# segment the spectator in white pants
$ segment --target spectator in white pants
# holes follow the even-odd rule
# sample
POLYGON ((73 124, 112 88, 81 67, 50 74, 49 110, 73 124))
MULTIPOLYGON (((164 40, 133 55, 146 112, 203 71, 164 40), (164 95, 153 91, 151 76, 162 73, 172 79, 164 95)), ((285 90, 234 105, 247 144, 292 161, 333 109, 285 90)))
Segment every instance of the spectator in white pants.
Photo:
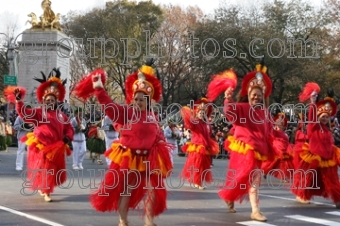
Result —
POLYGON ((17 133, 18 147, 16 161, 16 169, 17 171, 21 171, 23 170, 24 158, 26 146, 25 142, 21 142, 21 138, 25 136, 28 132, 32 132, 33 130, 33 124, 24 123, 24 122, 20 116, 17 116, 17 117, 14 124, 14 129, 15 129, 17 133))
MULTIPOLYGON (((114 141, 119 139, 119 132, 116 131, 113 125, 113 123, 109 118, 108 116, 105 116, 102 122, 102 128, 105 132, 105 138, 106 150, 110 149, 112 144, 114 141)), ((112 161, 108 158, 106 158, 107 167, 108 166, 110 166, 111 162, 112 161)))
POLYGON ((168 121, 168 125, 164 130, 164 135, 166 139, 167 142, 173 145, 174 145, 174 149, 172 149, 170 155, 172 164, 173 162, 173 157, 178 154, 178 143, 177 143, 181 138, 182 134, 178 128, 176 126, 173 120, 169 119, 168 121))
POLYGON ((83 165, 82 165, 86 152, 86 141, 84 131, 85 133, 86 124, 85 120, 83 118, 83 112, 82 108, 78 107, 74 110, 74 116, 71 120, 70 122, 75 131, 74 136, 72 143, 73 151, 73 164, 72 166, 74 170, 83 170, 83 165))

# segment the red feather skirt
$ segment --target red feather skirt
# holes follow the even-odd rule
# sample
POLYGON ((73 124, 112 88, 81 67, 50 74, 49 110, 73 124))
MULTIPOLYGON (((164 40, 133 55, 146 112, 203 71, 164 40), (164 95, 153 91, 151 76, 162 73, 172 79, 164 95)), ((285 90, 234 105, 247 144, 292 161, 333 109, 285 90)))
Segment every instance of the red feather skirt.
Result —
POLYGON ((333 158, 326 160, 317 155, 312 154, 309 150, 309 143, 305 143, 300 147, 303 148, 295 153, 299 153, 299 158, 301 159, 294 175, 294 180, 291 186, 292 193, 298 196, 304 200, 311 200, 315 196, 320 196, 332 199, 334 203, 340 202, 340 184, 339 179, 338 170, 340 151, 335 145, 333 149, 334 153, 333 158))
POLYGON ((228 138, 225 142, 229 145, 225 145, 230 154, 230 158, 229 167, 226 172, 226 177, 225 184, 218 193, 221 199, 231 202, 238 201, 242 202, 248 195, 249 191, 251 187, 252 179, 255 174, 260 172, 262 162, 268 159, 268 157, 262 155, 258 152, 250 145, 244 143, 236 139, 232 136, 228 136, 228 138))
POLYGON ((210 151, 206 149, 205 145, 197 145, 193 143, 189 142, 182 146, 182 151, 189 154, 188 155, 180 176, 181 178, 187 180, 191 184, 202 186, 204 186, 204 183, 211 183, 213 180, 213 176, 211 172, 211 158, 212 156, 210 151))
POLYGON ((44 193, 48 194, 53 193, 55 187, 59 186, 64 183, 67 179, 67 175, 65 159, 65 154, 69 156, 71 152, 68 146, 63 141, 59 141, 52 144, 46 146, 39 142, 39 139, 32 134, 34 133, 29 133, 21 140, 26 143, 28 147, 27 168, 27 179, 30 184, 30 189, 35 190, 40 190, 44 193))
POLYGON ((118 211, 120 201, 122 196, 129 196, 129 202, 128 207, 135 210, 143 200, 144 206, 144 215, 147 202, 151 202, 153 216, 157 216, 166 210, 166 204, 167 192, 164 181, 166 177, 170 176, 172 171, 172 164, 170 159, 169 150, 171 150, 171 146, 164 142, 160 142, 154 145, 149 151, 148 155, 143 156, 134 154, 135 152, 116 141, 112 145, 110 149, 105 152, 105 156, 111 159, 112 162, 97 190, 90 195, 90 201, 95 210, 102 212, 111 211, 118 211), (149 199, 147 195, 150 190, 151 185, 154 199, 149 199))

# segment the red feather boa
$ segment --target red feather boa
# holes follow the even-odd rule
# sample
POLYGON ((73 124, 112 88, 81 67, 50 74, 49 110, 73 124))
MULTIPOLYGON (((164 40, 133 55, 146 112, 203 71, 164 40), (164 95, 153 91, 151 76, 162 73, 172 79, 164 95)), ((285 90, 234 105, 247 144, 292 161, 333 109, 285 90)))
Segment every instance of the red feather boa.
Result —
POLYGON ((319 94, 320 90, 320 88, 318 84, 313 82, 308 82, 305 86, 303 90, 299 95, 299 98, 300 102, 304 102, 309 99, 311 98, 311 94, 315 91, 319 94))
POLYGON ((4 90, 4 96, 5 96, 7 101, 11 103, 15 103, 16 102, 16 98, 14 94, 14 91, 17 89, 19 89, 21 93, 21 99, 24 99, 26 93, 26 89, 22 87, 18 86, 7 86, 4 90))
POLYGON ((231 86, 234 90, 236 88, 237 82, 237 78, 235 72, 232 70, 228 70, 216 75, 214 75, 212 80, 209 84, 208 87, 208 91, 207 96, 210 101, 214 101, 217 97, 227 89, 231 86))
POLYGON ((103 85, 105 84, 107 79, 107 75, 105 71, 104 70, 99 68, 93 71, 89 74, 83 77, 79 83, 76 86, 72 92, 74 95, 85 100, 86 100, 93 95, 95 90, 94 90, 93 86, 92 77, 93 76, 97 74, 100 74, 103 85))

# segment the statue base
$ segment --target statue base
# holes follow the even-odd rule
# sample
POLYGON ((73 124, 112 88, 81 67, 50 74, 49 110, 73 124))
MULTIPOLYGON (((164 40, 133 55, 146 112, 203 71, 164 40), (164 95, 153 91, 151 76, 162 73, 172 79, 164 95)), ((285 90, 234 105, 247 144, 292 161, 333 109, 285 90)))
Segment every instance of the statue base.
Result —
POLYGON ((39 85, 38 81, 33 80, 34 77, 41 78, 41 70, 47 77, 54 67, 60 68, 62 79, 67 79, 67 82, 65 86, 66 90, 65 100, 69 100, 70 70, 70 56, 72 55, 73 45, 67 35, 55 29, 28 29, 22 33, 22 41, 20 42, 19 53, 19 59, 17 85, 20 86, 25 87, 27 91, 24 101, 28 104, 34 105, 38 103, 36 97, 36 89, 39 85))

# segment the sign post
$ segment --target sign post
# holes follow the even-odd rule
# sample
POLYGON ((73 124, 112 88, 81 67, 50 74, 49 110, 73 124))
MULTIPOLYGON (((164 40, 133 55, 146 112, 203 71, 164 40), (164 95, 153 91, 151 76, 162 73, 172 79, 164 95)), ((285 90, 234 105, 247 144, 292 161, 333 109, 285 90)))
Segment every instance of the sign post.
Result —
MULTIPOLYGON (((8 85, 15 86, 17 85, 17 78, 16 76, 8 75, 4 75, 4 85, 8 85)), ((9 115, 10 117, 9 111, 10 105, 8 101, 7 102, 6 116, 6 121, 9 121, 9 115)))
POLYGON ((16 76, 8 75, 4 75, 4 85, 9 85, 16 86, 17 84, 17 78, 16 76))

